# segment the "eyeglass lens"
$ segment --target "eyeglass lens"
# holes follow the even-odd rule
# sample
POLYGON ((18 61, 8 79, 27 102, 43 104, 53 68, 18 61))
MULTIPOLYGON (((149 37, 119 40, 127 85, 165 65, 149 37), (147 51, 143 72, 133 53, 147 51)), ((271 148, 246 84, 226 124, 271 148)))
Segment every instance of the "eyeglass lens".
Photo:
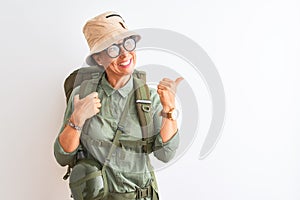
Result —
POLYGON ((125 50, 130 52, 134 50, 136 46, 136 42, 135 39, 131 38, 127 38, 125 39, 124 39, 123 43, 119 44, 113 44, 112 46, 108 47, 106 51, 107 51, 107 53, 110 57, 114 58, 120 55, 121 50, 120 49, 121 44, 125 50))

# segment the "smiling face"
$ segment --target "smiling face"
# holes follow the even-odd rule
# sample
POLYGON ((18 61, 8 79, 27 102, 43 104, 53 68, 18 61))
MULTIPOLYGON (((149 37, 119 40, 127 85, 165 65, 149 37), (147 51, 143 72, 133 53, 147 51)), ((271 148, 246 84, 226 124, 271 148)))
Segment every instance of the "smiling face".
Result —
MULTIPOLYGON (((135 51, 129 51, 131 52, 126 51, 122 46, 120 49, 120 54, 118 57, 114 58, 109 57, 106 51, 101 51, 100 53, 93 55, 94 60, 100 65, 104 66, 106 73, 110 80, 111 79, 120 79, 121 77, 130 75, 133 73, 136 62, 136 55, 135 51)), ((119 43, 123 43, 123 39, 122 41, 119 41, 119 43)))

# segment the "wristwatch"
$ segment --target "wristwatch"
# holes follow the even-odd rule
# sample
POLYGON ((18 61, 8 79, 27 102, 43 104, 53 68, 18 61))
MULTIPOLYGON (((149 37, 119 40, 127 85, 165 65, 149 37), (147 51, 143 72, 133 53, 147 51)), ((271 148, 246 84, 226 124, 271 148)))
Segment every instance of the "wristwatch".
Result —
POLYGON ((164 112, 162 109, 161 114, 161 116, 168 119, 172 120, 176 120, 178 118, 179 114, 179 110, 175 108, 173 108, 168 112, 164 112))

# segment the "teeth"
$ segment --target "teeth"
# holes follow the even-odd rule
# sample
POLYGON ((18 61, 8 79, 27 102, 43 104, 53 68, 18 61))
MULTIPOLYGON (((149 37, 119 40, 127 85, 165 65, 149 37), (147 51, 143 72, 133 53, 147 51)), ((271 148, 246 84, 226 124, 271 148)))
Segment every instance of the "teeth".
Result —
POLYGON ((127 62, 120 63, 120 65, 125 66, 129 64, 130 62, 130 60, 125 61, 127 62))

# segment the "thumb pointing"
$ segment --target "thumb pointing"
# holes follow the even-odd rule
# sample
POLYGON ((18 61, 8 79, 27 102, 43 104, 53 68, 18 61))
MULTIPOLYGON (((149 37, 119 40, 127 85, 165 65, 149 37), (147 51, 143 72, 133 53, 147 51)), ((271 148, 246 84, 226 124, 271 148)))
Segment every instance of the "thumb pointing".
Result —
POLYGON ((184 81, 184 78, 183 77, 179 77, 175 80, 176 88, 183 79, 184 81))

